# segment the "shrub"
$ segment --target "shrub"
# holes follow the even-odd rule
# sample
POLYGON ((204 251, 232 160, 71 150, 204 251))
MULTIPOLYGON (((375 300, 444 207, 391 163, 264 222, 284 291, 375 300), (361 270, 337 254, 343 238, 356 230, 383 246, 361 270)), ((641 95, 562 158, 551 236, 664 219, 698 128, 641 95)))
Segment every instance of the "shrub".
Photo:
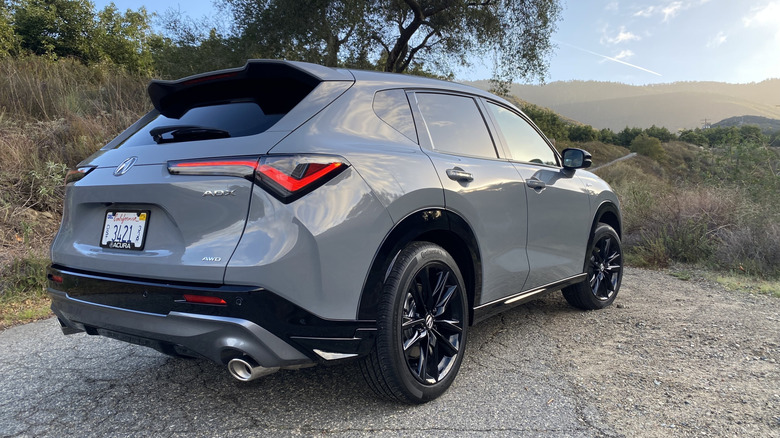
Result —
POLYGON ((661 141, 655 137, 651 137, 643 133, 636 137, 631 141, 629 149, 634 152, 644 155, 656 161, 662 161, 665 156, 665 152, 661 145, 661 141))

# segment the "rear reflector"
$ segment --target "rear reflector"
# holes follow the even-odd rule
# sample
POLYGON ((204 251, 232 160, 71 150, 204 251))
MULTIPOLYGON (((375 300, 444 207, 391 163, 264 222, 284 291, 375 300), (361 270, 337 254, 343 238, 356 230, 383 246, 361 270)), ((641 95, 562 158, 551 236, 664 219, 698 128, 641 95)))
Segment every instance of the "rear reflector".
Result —
POLYGON ((184 294, 183 296, 185 301, 189 303, 201 304, 222 305, 227 305, 226 301, 220 298, 216 297, 196 295, 184 294))

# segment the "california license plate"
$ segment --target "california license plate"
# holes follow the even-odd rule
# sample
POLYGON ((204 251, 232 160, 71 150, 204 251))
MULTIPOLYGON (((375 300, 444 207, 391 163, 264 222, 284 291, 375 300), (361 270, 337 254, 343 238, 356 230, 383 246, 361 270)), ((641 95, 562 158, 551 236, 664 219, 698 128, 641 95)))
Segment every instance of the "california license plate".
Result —
POLYGON ((116 211, 108 210, 106 214, 103 227, 100 246, 108 248, 134 250, 142 250, 145 243, 145 238, 150 211, 116 211))

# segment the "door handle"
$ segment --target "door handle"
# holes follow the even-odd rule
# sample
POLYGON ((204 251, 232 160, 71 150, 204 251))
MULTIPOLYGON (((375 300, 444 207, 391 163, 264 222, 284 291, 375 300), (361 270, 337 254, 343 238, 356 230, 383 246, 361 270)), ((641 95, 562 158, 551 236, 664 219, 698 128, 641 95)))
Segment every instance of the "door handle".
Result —
POLYGON ((535 190, 541 190, 547 187, 545 182, 534 177, 530 179, 526 180, 526 182, 527 186, 535 190))
POLYGON ((467 172, 462 169, 458 167, 453 167, 455 168, 445 170, 447 175, 451 180, 462 182, 469 182, 473 181, 473 176, 471 173, 467 172))

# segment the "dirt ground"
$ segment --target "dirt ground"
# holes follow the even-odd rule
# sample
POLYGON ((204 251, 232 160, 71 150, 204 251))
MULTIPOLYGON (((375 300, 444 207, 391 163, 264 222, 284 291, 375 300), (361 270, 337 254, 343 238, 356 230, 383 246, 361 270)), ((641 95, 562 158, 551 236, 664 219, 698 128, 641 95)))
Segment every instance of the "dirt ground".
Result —
MULTIPOLYGON (((619 296, 611 308, 593 312, 566 312, 551 318, 539 318, 544 332, 557 342, 557 360, 583 397, 597 406, 598 412, 583 415, 583 421, 602 422, 625 436, 661 437, 670 436, 725 436, 780 437, 780 298, 725 290, 720 285, 697 278, 683 281, 663 272, 627 268, 619 296), (561 325, 561 319, 577 323, 561 325)), ((530 305, 558 309, 563 298, 559 293, 551 295, 530 305)))

